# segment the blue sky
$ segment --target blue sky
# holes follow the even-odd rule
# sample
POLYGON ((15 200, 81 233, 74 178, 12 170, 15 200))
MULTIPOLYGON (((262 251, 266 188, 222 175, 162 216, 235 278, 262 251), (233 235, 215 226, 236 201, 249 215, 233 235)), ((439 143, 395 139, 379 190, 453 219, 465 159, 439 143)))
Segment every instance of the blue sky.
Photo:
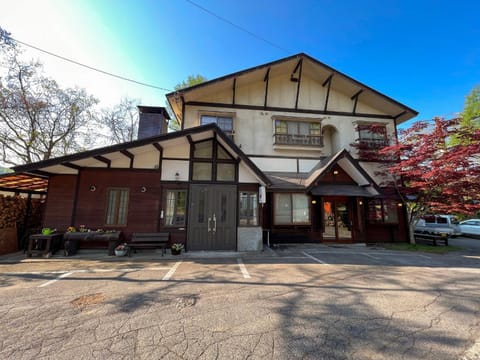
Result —
MULTIPOLYGON (((453 116, 462 110, 465 97, 480 80, 480 1, 455 1, 404 1, 267 0, 191 0, 199 5, 256 35, 255 37, 203 11, 187 0, 1 0, 0 26, 11 32, 14 38, 101 69, 167 89, 171 89, 191 74, 200 74, 211 79, 298 53, 303 52, 417 110, 420 114, 415 120, 430 119, 435 116, 453 116), (273 46, 257 37, 268 40, 273 46)), ((141 99, 142 104, 164 106, 166 92, 132 84, 90 71, 32 50, 26 54, 45 63, 46 72, 66 86, 79 85, 102 100, 103 105, 111 105, 125 96, 141 99)))

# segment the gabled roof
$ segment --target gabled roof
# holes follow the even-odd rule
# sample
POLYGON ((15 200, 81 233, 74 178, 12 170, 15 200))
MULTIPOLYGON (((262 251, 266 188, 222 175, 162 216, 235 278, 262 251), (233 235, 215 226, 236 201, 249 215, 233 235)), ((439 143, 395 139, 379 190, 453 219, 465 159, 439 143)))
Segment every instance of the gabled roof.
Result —
POLYGON ((312 169, 309 173, 277 172, 265 172, 272 184, 269 189, 274 190, 297 191, 303 191, 317 195, 330 195, 359 196, 375 196, 381 194, 381 190, 372 178, 368 174, 350 154, 344 149, 331 156, 321 159, 312 169), (340 166, 358 185, 344 184, 328 184, 320 183, 321 178, 331 171, 335 165, 340 166))
POLYGON ((369 190, 370 193, 374 195, 379 195, 381 192, 377 184, 370 176, 360 165, 357 160, 353 158, 347 150, 343 149, 330 157, 321 162, 315 167, 312 170, 306 182, 307 190, 309 192, 313 191, 313 188, 324 185, 318 185, 319 180, 330 171, 331 171, 334 165, 338 164, 358 185, 358 186, 369 190))
MULTIPOLYGON (((240 81, 257 81, 266 79, 271 72, 292 74, 292 78, 297 74, 300 62, 301 61, 309 65, 309 75, 321 84, 324 85, 333 79, 332 84, 332 89, 337 89, 352 98, 352 101, 356 97, 361 96, 364 102, 368 104, 382 107, 385 112, 387 117, 394 119, 399 123, 409 120, 418 114, 418 112, 386 95, 319 61, 304 53, 298 54, 230 74, 183 89, 169 93, 166 96, 177 118, 181 118, 182 110, 182 103, 187 103, 193 99, 199 94, 209 89, 209 91, 229 91, 240 81)), ((232 108, 241 104, 232 104, 232 108)), ((308 110, 302 109, 305 113, 308 110)), ((292 79, 296 81, 300 79, 292 79)))
POLYGON ((84 167, 109 168, 111 161, 120 157, 131 159, 131 165, 136 154, 148 151, 160 151, 165 146, 169 146, 169 144, 175 144, 175 141, 184 138, 190 142, 192 138, 199 139, 217 137, 234 157, 245 164, 254 174, 260 181, 267 185, 270 183, 268 179, 261 171, 243 152, 240 148, 234 144, 232 140, 225 135, 216 124, 209 124, 184 130, 109 146, 50 159, 34 163, 13 167, 14 173, 8 174, 11 176, 27 175, 33 177, 48 177, 55 174, 76 174, 84 167))

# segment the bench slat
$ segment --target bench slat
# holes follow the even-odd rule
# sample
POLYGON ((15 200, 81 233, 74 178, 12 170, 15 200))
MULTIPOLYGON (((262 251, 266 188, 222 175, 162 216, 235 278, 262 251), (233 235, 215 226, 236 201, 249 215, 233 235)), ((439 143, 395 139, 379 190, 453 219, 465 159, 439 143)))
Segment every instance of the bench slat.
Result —
POLYGON ((435 246, 440 245, 442 242, 444 246, 448 246, 448 236, 446 237, 436 234, 430 234, 426 233, 414 232, 414 237, 417 242, 431 243, 435 246))
POLYGON ((130 247, 129 256, 131 256, 131 249, 135 250, 136 249, 155 249, 157 248, 162 249, 162 257, 166 251, 166 247, 169 241, 170 237, 170 232, 160 232, 158 233, 133 233, 132 238, 128 245, 130 247))

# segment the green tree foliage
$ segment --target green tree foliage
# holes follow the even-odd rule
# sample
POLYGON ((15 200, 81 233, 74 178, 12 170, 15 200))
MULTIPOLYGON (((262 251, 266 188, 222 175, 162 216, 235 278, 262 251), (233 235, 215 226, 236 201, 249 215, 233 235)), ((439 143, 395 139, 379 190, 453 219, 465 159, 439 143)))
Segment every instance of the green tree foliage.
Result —
MULTIPOLYGON (((473 131, 480 128, 480 86, 477 86, 466 96, 464 108, 459 119, 458 124, 458 128, 467 131, 473 131)), ((466 139, 462 139, 458 134, 453 134, 449 140, 449 143, 453 145, 464 144, 466 145, 466 139)))
POLYGON ((44 75, 42 64, 34 60, 26 61, 21 58, 22 51, 8 38, 9 34, 0 28, 0 135, 1 161, 6 164, 15 165, 39 161, 81 150, 88 146, 92 131, 88 128, 89 122, 92 118, 93 108, 97 101, 94 97, 87 94, 84 89, 60 87, 56 81, 44 75))
POLYGON ((194 86, 204 82, 208 79, 199 74, 195 75, 189 75, 186 80, 183 81, 178 84, 174 87, 174 90, 178 91, 182 89, 194 86))
MULTIPOLYGON (((194 86, 207 81, 207 78, 199 74, 195 75, 188 75, 187 79, 177 84, 174 88, 175 91, 179 91, 186 88, 194 86)), ((170 130, 175 131, 180 130, 180 126, 167 100, 166 104, 166 108, 171 118, 169 125, 170 130)))
POLYGON ((463 112, 462 113, 462 117, 460 122, 461 126, 476 128, 480 128, 480 85, 474 88, 469 95, 467 95, 463 112))

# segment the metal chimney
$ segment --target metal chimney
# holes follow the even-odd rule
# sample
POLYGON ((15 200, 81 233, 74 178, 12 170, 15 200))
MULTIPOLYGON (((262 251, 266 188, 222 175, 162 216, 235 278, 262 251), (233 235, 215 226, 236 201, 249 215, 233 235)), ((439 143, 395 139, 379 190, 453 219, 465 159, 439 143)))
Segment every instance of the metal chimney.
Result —
POLYGON ((140 106, 138 106, 139 112, 139 116, 138 139, 146 138, 168 133, 168 120, 170 120, 168 113, 164 107, 140 106))

